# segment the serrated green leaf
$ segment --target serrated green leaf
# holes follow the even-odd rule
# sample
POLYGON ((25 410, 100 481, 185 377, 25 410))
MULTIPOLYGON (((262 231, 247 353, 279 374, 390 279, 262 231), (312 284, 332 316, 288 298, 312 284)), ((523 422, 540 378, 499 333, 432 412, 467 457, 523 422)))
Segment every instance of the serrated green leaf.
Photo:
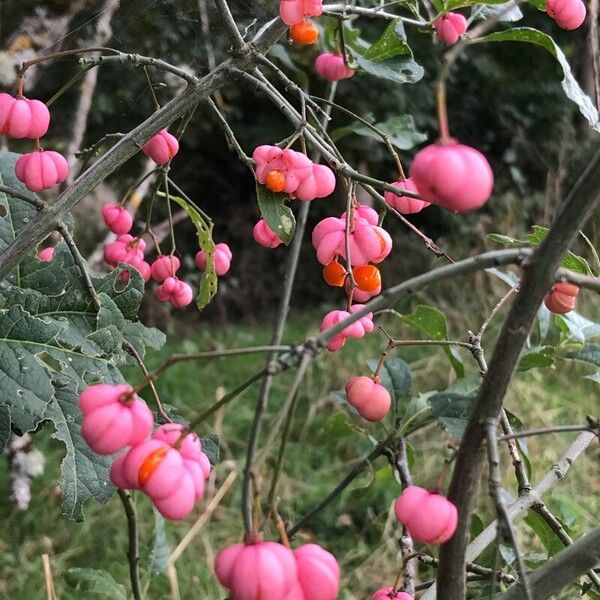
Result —
POLYGON ((261 216, 266 222, 272 231, 278 235, 285 245, 289 245, 293 237, 295 231, 296 223, 294 215, 290 207, 285 204, 287 196, 281 193, 274 193, 258 182, 256 188, 257 201, 261 216))
POLYGON ((72 568, 67 571, 65 579, 68 584, 74 589, 79 592, 85 592, 85 598, 96 598, 104 600, 108 598, 112 600, 128 600, 128 596, 124 586, 116 582, 110 574, 104 571, 100 570, 84 568, 72 568))
MULTIPOLYGON (((425 141, 427 138, 426 134, 417 131, 414 122, 412 115, 397 115, 383 122, 374 124, 381 132, 385 134, 392 145, 401 150, 407 150, 411 149, 425 141)), ((337 141, 349 134, 354 134, 383 142, 380 135, 359 121, 356 121, 347 126, 334 130, 331 134, 333 141, 337 141)))
POLYGON ((193 205, 183 198, 176 196, 170 195, 170 199, 177 203, 187 214, 195 227, 199 243, 200 249, 204 251, 207 257, 205 270, 202 276, 199 290, 196 301, 197 308, 200 310, 206 306, 217 293, 218 283, 213 257, 215 250, 215 244, 212 238, 212 222, 207 222, 202 215, 196 206, 193 205))
POLYGON ((62 512, 72 520, 82 521, 84 517, 83 506, 86 501, 93 498, 102 505, 109 500, 115 489, 110 482, 109 471, 115 456, 102 456, 91 450, 80 434, 82 416, 78 403, 78 396, 83 387, 77 388, 73 380, 65 380, 64 384, 57 383, 54 397, 47 406, 43 419, 51 421, 55 429, 54 438, 64 443, 67 452, 61 463, 62 479, 62 512))
POLYGON ((412 52, 406 41, 406 37, 403 25, 401 20, 392 20, 388 25, 379 39, 374 42, 362 55, 366 59, 378 63, 385 61, 398 56, 413 56, 412 52))
MULTIPOLYGON (((443 313, 436 308, 425 305, 418 305, 412 315, 401 315, 401 318, 404 322, 418 330, 423 332, 432 339, 437 340, 446 340, 448 335, 446 319, 443 313)), ((444 346, 443 349, 458 377, 464 377, 464 367, 459 357, 454 354, 448 346, 444 346)))
MULTIPOLYGON (((563 52, 550 36, 536 29, 527 27, 521 27, 492 33, 473 40, 472 43, 495 42, 511 41, 532 43, 540 46, 547 50, 558 62, 563 72, 562 86, 566 96, 578 106, 580 112, 595 130, 600 131, 600 125, 598 112, 590 98, 584 92, 573 75, 569 64, 563 52)), ((460 2, 460 0, 450 0, 449 5, 453 2, 460 2)), ((452 5, 448 7, 449 11, 457 6, 452 5)))
POLYGON ((150 567, 150 573, 153 577, 163 572, 166 568, 170 558, 171 552, 166 534, 165 524, 165 520, 156 509, 154 510, 155 520, 154 530, 152 538, 152 546, 149 557, 150 567))

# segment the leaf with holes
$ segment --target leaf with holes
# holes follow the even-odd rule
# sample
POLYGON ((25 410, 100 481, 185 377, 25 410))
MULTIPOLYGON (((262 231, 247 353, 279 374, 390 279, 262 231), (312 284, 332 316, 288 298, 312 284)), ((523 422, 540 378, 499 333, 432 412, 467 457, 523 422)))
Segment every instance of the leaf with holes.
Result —
POLYGON ((289 245, 294 235, 296 224, 294 215, 292 211, 285 203, 287 196, 281 193, 275 193, 269 190, 263 185, 257 183, 256 188, 256 192, 259 209, 262 217, 266 222, 272 231, 278 235, 285 245, 289 245))

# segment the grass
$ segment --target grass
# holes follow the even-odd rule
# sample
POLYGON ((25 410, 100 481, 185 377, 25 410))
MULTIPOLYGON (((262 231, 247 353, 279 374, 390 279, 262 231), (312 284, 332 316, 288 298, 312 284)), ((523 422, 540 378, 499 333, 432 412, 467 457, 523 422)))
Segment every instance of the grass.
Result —
MULTIPOLYGON (((33 483, 33 499, 29 511, 17 513, 6 501, 0 508, 0 597, 18 600, 46 598, 41 555, 48 552, 59 599, 104 598, 109 594, 75 591, 66 580, 70 568, 102 569, 128 589, 127 542, 125 520, 119 499, 115 496, 103 507, 89 502, 84 523, 73 523, 61 515, 59 481, 62 450, 45 429, 36 436, 36 446, 46 454, 46 472, 33 483)), ((279 488, 281 516, 292 522, 302 515, 342 478, 351 464, 373 447, 367 433, 380 440, 386 433, 383 424, 365 425, 330 390, 340 390, 348 376, 367 372, 364 360, 377 356, 383 344, 382 336, 370 335, 361 342, 351 341, 338 353, 321 357, 312 365, 301 393, 279 488)), ((386 460, 380 459, 326 510, 311 521, 299 534, 298 541, 316 540, 338 555, 344 572, 341 599, 366 599, 380 585, 391 585, 398 569, 397 529, 389 507, 400 489, 386 460)), ((584 366, 562 363, 552 370, 532 370, 519 375, 511 388, 506 406, 530 427, 581 422, 586 414, 597 412, 597 385, 580 377, 586 372, 584 366)), ((217 550, 241 538, 239 478, 212 515, 175 564, 181 599, 224 598, 210 568, 217 550)), ((263 357, 245 356, 202 363, 176 365, 162 375, 157 384, 162 400, 185 416, 191 418, 257 370, 263 357)), ((547 500, 575 536, 597 523, 599 489, 596 447, 580 460, 547 500)), ((240 470, 257 391, 255 386, 204 424, 204 432, 218 431, 223 441, 221 461, 211 484, 212 492, 222 484, 232 470, 240 470)), ((216 329, 203 324, 201 330, 149 357, 149 366, 155 366, 170 353, 222 347, 238 347, 267 343, 269 327, 241 324, 216 329)), ((444 460, 446 444, 453 440, 435 424, 411 437, 410 444, 414 455, 413 476, 418 484, 433 486, 444 460)), ((444 389, 453 378, 442 351, 433 348, 401 349, 396 353, 410 363, 413 376, 413 396, 432 389, 444 389)), ((575 435, 563 434, 529 439, 528 446, 534 482, 539 479, 575 435)), ((154 515, 145 496, 134 495, 141 526, 142 570, 146 582, 153 539, 154 515)), ((266 439, 293 374, 287 373, 275 379, 262 440, 266 439)), ((167 523, 166 536, 172 550, 207 507, 205 499, 183 523, 167 523)), ((290 321, 285 340, 300 341, 318 322, 318 315, 308 314, 290 321)), ((168 576, 161 574, 151 579, 148 599, 173 599, 168 576)), ((530 552, 544 553, 544 548, 526 525, 519 524, 520 539, 530 552)), ((259 479, 264 496, 267 491, 278 443, 274 443, 259 479)), ((516 486, 505 455, 505 485, 513 495, 516 486)), ((483 488, 480 515, 485 523, 492 517, 483 488)), ((388 315, 383 318, 396 335, 409 333, 388 315)), ((7 473, 4 463, 0 470, 0 485, 7 489, 7 473)), ((133 370, 127 377, 134 383, 140 376, 133 370)), ((266 534, 275 537, 274 529, 268 524, 266 534)), ((465 364, 475 372, 465 353, 465 364)), ((422 571, 424 581, 432 572, 422 571)))

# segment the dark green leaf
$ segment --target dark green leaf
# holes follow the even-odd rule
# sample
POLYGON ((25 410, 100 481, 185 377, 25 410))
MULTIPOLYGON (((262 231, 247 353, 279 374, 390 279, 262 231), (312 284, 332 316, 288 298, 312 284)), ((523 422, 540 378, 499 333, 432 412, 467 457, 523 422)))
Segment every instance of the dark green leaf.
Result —
POLYGON ((530 510, 524 518, 525 523, 531 528, 538 537, 547 551, 549 558, 562 550, 564 546, 560 539, 543 518, 534 511, 530 510))
POLYGON ((171 553, 166 534, 165 525, 165 520, 155 508, 154 512, 155 518, 155 523, 153 535, 152 546, 150 553, 150 574, 153 576, 157 575, 164 571, 170 559, 171 553))
POLYGON ((518 369, 521 371, 525 371, 534 368, 540 368, 552 366, 554 363, 554 348, 550 346, 542 346, 528 349, 521 357, 519 362, 518 369))
POLYGON ((468 419, 474 403, 475 394, 467 396, 459 394, 444 392, 439 392, 427 398, 433 413, 438 419, 444 428, 452 435, 458 438, 462 437, 468 419))
MULTIPOLYGON (((534 28, 522 27, 492 33, 473 40, 473 43, 511 41, 533 43, 544 48, 557 60, 563 71, 562 87, 567 97, 577 105, 581 113, 588 121, 593 128, 600 132, 600 124, 597 110, 591 100, 584 92, 573 75, 569 64, 563 52, 550 36, 534 28)), ((450 4, 454 2, 460 2, 460 0, 450 0, 450 4)), ((456 7, 453 5, 448 7, 449 10, 456 7)))
POLYGON ((201 439, 202 445, 202 449, 208 458, 210 463, 214 467, 219 462, 220 452, 220 437, 216 434, 211 434, 201 439))
POLYGON ((285 203, 286 195, 281 193, 277 194, 269 190, 263 185, 257 183, 256 187, 256 191, 259 209, 262 217, 269 226, 271 230, 279 236, 285 245, 289 245, 294 235, 296 223, 294 215, 292 211, 285 203))
POLYGON ((406 37, 402 23, 399 19, 389 23, 381 37, 372 44, 362 55, 364 59, 378 63, 385 61, 398 56, 408 56, 412 57, 412 52, 406 41, 406 37))
POLYGON ((100 570, 84 568, 72 568, 67 571, 65 579, 72 588, 81 593, 85 593, 85 596, 81 595, 80 597, 91 598, 118 600, 128 600, 128 595, 124 586, 116 582, 110 574, 104 571, 100 570))
POLYGON ((600 344, 588 344, 579 350, 567 352, 564 357, 568 358, 578 360, 590 363, 600 367, 600 344))
POLYGON ((389 80, 401 84, 410 84, 418 82, 423 78, 424 72, 423 68, 410 57, 398 57, 387 60, 383 62, 377 62, 369 60, 357 54, 355 59, 361 68, 368 73, 376 77, 389 80))

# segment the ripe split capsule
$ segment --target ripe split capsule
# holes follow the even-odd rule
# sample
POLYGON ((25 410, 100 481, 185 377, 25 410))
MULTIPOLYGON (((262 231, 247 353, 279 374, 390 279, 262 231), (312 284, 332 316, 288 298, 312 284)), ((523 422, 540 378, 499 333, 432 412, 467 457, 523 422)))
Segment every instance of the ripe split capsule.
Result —
POLYGON ((302 21, 297 23, 290 28, 290 38, 296 43, 304 45, 311 45, 315 43, 320 35, 318 29, 311 21, 302 21))
POLYGON ((365 292, 370 293, 376 292, 379 289, 381 289, 381 277, 379 269, 372 265, 361 265, 363 266, 358 266, 353 269, 353 276, 358 289, 365 292))
POLYGON ((346 270, 336 259, 327 264, 323 269, 323 277, 327 284, 334 287, 343 287, 346 276, 346 270))

